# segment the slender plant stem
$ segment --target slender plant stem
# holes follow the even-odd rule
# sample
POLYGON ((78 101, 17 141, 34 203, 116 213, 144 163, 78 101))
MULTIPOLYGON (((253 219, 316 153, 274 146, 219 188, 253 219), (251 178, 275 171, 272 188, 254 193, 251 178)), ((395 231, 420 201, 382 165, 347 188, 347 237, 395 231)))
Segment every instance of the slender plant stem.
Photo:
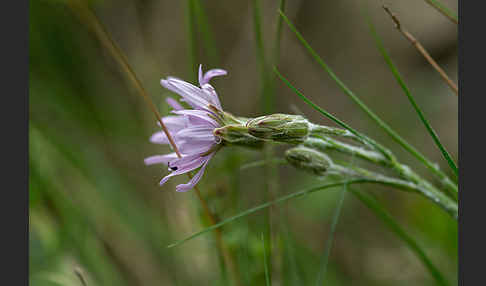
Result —
MULTIPOLYGON (((207 228, 200 231, 194 233, 185 238, 168 245, 168 248, 172 248, 180 245, 203 234, 204 234, 221 227, 238 219, 244 217, 261 210, 280 203, 319 191, 346 184, 350 185, 359 184, 363 184, 367 183, 384 185, 386 186, 399 187, 399 183, 394 183, 376 179, 357 178, 359 179, 352 179, 341 181, 334 183, 330 183, 296 192, 283 196, 275 200, 267 202, 252 208, 246 210, 236 215, 223 220, 207 228)), ((455 215, 457 218, 457 207, 455 211, 455 215)), ((450 216, 454 216, 454 211, 452 211, 450 216)))
POLYGON ((443 155, 446 160, 456 176, 457 177, 458 173, 458 169, 456 164, 445 147, 444 147, 435 131, 429 123, 421 109, 416 102, 409 89, 403 80, 398 70, 391 59, 384 47, 381 40, 376 31, 371 21, 367 18, 371 33, 375 40, 377 46, 397 81, 401 87, 426 128, 443 155))
POLYGON ((419 193, 440 207, 455 219, 457 220, 458 214, 458 208, 457 203, 443 193, 438 190, 431 184, 414 173, 405 166, 397 166, 403 168, 407 172, 411 173, 402 175, 406 180, 403 180, 390 177, 361 168, 352 166, 347 167, 336 164, 334 164, 331 170, 341 175, 347 175, 358 178, 365 178, 379 181, 387 185, 406 191, 411 191, 419 193))
MULTIPOLYGON (((103 45, 110 53, 124 71, 130 81, 138 92, 143 98, 156 118, 167 137, 171 146, 175 147, 175 143, 167 128, 161 119, 162 118, 147 93, 142 84, 129 64, 127 59, 124 54, 112 39, 96 15, 81 1, 76 0, 67 1, 72 9, 94 32, 103 45)), ((174 150, 179 157, 180 154, 176 147, 174 150)))
POLYGON ((306 97, 298 90, 280 73, 276 67, 274 67, 274 71, 283 82, 308 104, 325 116, 334 122, 347 130, 353 134, 361 140, 367 143, 381 153, 386 157, 391 160, 395 157, 384 147, 370 138, 359 132, 354 129, 350 126, 333 115, 320 107, 306 97))
POLYGON ((453 22, 453 23, 458 24, 458 18, 457 14, 452 11, 445 6, 440 2, 436 0, 425 0, 425 2, 426 2, 433 7, 438 11, 444 15, 453 22))
MULTIPOLYGON (((445 186, 453 192, 457 192, 457 186, 440 170, 438 166, 430 161, 416 149, 405 140, 395 131, 379 117, 352 92, 337 76, 331 69, 314 50, 297 30, 296 28, 285 15, 281 10, 280 14, 289 27, 296 35, 299 40, 304 46, 316 61, 330 76, 338 85, 346 95, 347 95, 373 120, 396 142, 411 154, 431 171, 441 179, 445 186)), ((380 146, 375 144, 375 148, 380 146)), ((277 73, 279 72, 275 69, 277 73)))
MULTIPOLYGON (((274 70, 281 79, 283 81, 299 96, 307 103, 322 114, 324 115, 349 131, 364 141, 368 143, 378 151, 384 155, 385 155, 391 168, 395 171, 402 177, 415 183, 423 186, 435 193, 436 189, 432 184, 419 176, 407 166, 398 162, 394 155, 387 149, 380 144, 355 130, 328 112, 324 110, 311 101, 299 91, 284 77, 280 74, 276 68, 274 70)), ((449 180, 451 188, 446 189, 454 199, 457 199, 457 187, 449 180)), ((433 197, 427 195, 425 195, 434 201, 433 197)), ((370 161, 376 160, 370 158, 370 161)), ((314 135, 315 138, 320 136, 314 135)), ((457 219, 457 212, 456 217, 457 219)))
MULTIPOLYGON (((287 195, 281 197, 275 200, 267 202, 255 207, 246 210, 236 215, 221 221, 201 231, 195 233, 185 238, 168 245, 168 248, 172 248, 180 245, 186 242, 203 234, 219 228, 235 220, 248 215, 269 207, 283 202, 292 199, 306 195, 311 193, 330 188, 343 185, 343 184, 347 182, 343 182, 330 183, 316 187, 297 192, 287 195)), ((379 183, 375 180, 363 179, 355 179, 347 181, 348 184, 377 183, 379 183)))
MULTIPOLYGON (((265 54, 265 47, 262 27, 261 6, 260 0, 253 0, 253 23, 255 43, 255 49, 258 65, 258 69, 260 74, 261 96, 263 109, 263 113, 267 114, 272 112, 274 103, 274 97, 271 79, 268 71, 267 60, 265 54)), ((264 158, 266 163, 264 168, 265 176, 265 190, 264 197, 266 201, 273 200, 275 195, 277 178, 276 180, 276 167, 271 162, 273 151, 273 146, 270 144, 265 144, 264 149, 264 158)), ((273 223, 273 215, 272 217, 273 208, 271 207, 264 212, 265 228, 263 239, 266 258, 268 258, 266 262, 268 283, 272 284, 272 255, 273 249, 272 245, 273 223)))
POLYGON ((438 64, 430 55, 419 41, 409 32, 402 26, 396 14, 391 11, 386 5, 383 5, 383 8, 387 14, 391 17, 398 31, 400 31, 403 36, 413 45, 432 66, 439 74, 455 94, 458 97, 458 88, 456 84, 451 80, 445 72, 438 64))
POLYGON ((336 208, 335 209, 333 215, 329 232, 328 239, 326 240, 324 252, 321 262, 320 269, 318 276, 316 285, 323 285, 324 278, 327 272, 328 262, 330 254, 337 225, 341 212, 342 207, 344 203, 345 196, 347 192, 347 184, 343 184, 343 190, 340 192, 336 208))
MULTIPOLYGON (((372 195, 365 192, 358 191, 353 188, 348 188, 347 191, 351 192, 355 196, 366 206, 380 219, 381 219, 386 226, 401 239, 406 243, 406 244, 418 258, 425 266, 429 271, 436 281, 438 285, 448 285, 447 281, 442 274, 436 267, 428 257, 423 250, 413 238, 407 234, 407 233, 398 223, 384 208, 372 195)), ((258 167, 263 165, 254 165, 253 167, 258 167)), ((317 285, 321 284, 319 281, 317 285)))
MULTIPOLYGON (((138 92, 144 99, 159 123, 169 142, 179 159, 181 155, 172 137, 167 128, 161 119, 162 118, 144 88, 142 84, 129 64, 125 55, 111 38, 106 30, 95 14, 82 2, 76 0, 72 0, 68 2, 68 4, 76 14, 92 28, 100 41, 108 50, 116 61, 117 61, 125 72, 128 78, 132 83, 138 92)), ((216 236, 218 248, 221 252, 233 274, 234 280, 236 285, 239 285, 236 268, 234 265, 233 260, 229 252, 224 246, 220 229, 218 230, 216 236)), ((199 190, 196 185, 194 189, 199 200, 200 201, 205 213, 213 225, 217 223, 217 220, 210 210, 205 200, 201 195, 199 190)))

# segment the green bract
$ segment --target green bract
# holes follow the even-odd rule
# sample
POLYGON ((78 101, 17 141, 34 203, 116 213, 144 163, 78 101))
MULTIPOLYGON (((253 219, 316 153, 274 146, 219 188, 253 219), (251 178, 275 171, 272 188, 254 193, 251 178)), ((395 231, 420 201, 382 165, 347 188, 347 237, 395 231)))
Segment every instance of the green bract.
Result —
POLYGON ((250 120, 246 123, 249 133, 254 136, 259 138, 291 143, 297 143, 302 142, 307 138, 309 131, 309 122, 303 117, 299 115, 275 114, 259 117, 250 120))
POLYGON ((321 176, 325 175, 332 165, 332 161, 328 156, 323 153, 317 151, 306 147, 299 147, 301 146, 287 150, 285 153, 285 157, 290 164, 299 169, 310 172, 316 175, 321 176))

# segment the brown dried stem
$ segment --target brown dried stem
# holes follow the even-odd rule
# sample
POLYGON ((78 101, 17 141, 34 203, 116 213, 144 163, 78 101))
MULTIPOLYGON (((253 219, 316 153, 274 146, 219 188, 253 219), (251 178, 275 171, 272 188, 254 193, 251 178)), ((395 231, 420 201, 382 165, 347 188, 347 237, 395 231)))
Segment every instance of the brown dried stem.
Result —
MULTIPOLYGON (((87 24, 89 25, 104 47, 108 49, 113 58, 118 62, 137 91, 142 96, 159 123, 163 131, 167 137, 170 144, 176 154, 180 159, 181 155, 172 137, 164 123, 161 119, 162 118, 142 84, 129 64, 127 58, 117 45, 111 38, 99 19, 82 1, 77 0, 73 0, 68 2, 73 11, 87 24)), ((216 230, 216 237, 218 248, 231 272, 233 278, 236 285, 239 285, 238 273, 234 263, 234 260, 229 251, 225 246, 223 242, 221 230, 216 230)), ((203 208, 204 212, 208 218, 211 224, 217 224, 217 219, 211 211, 206 201, 202 196, 197 185, 193 188, 203 208)), ((189 178, 193 177, 189 174, 188 174, 189 178)))
POLYGON ((383 5, 383 8, 385 11, 391 18, 395 24, 396 27, 405 37, 423 56, 434 68, 457 96, 458 94, 458 88, 456 84, 451 80, 445 72, 430 55, 422 45, 413 35, 403 28, 400 22, 395 13, 391 12, 391 11, 387 6, 383 5))

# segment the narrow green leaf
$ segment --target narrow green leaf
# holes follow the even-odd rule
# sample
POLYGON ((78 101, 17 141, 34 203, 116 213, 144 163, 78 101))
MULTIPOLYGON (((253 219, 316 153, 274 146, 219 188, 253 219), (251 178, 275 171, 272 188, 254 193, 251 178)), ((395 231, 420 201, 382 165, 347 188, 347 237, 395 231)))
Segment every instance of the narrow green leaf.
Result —
POLYGON ((276 67, 274 67, 274 71, 281 80, 300 97, 309 105, 317 111, 325 116, 337 124, 346 129, 362 140, 374 147, 379 151, 389 158, 391 156, 388 150, 387 150, 382 146, 370 138, 357 131, 330 113, 326 111, 317 105, 305 96, 298 90, 284 77, 280 73, 276 67))
POLYGON ((215 229, 223 226, 235 220, 246 216, 261 210, 280 203, 285 201, 303 196, 311 193, 330 188, 342 185, 346 183, 349 185, 355 184, 372 183, 383 184, 383 182, 377 180, 365 179, 353 179, 353 180, 330 183, 316 187, 311 188, 283 196, 275 200, 267 202, 258 206, 248 209, 236 215, 226 219, 205 229, 195 233, 191 235, 168 246, 170 248, 180 245, 188 241, 201 235, 209 232, 215 229))
MULTIPOLYGON (((280 74, 276 68, 274 70, 281 79, 299 96, 307 103, 318 111, 338 124, 345 128, 364 141, 374 147, 378 151, 382 152, 386 156, 397 166, 403 171, 409 167, 396 163, 395 157, 385 148, 371 139, 359 133, 340 120, 328 113, 308 99, 294 87, 280 74)), ((438 204, 445 209, 450 215, 457 219, 457 202, 453 200, 445 194, 433 188, 433 198, 428 195, 432 195, 428 192, 421 194, 423 194, 430 199, 435 203, 442 202, 438 204)), ((456 188, 454 189, 457 193, 457 186, 449 180, 450 186, 456 188)), ((414 178, 418 182, 423 182, 422 178, 414 178)))
POLYGON ((444 5, 440 2, 436 0, 425 0, 427 3, 435 8, 444 15, 450 19, 455 23, 458 24, 458 17, 456 13, 449 9, 444 5))
POLYGON ((285 15, 281 10, 280 14, 291 30, 295 33, 297 37, 314 59, 330 76, 338 85, 346 95, 347 95, 374 121, 396 142, 411 154, 446 183, 447 186, 457 192, 457 186, 453 183, 450 180, 437 166, 426 158, 417 150, 405 140, 387 124, 380 118, 351 91, 337 76, 332 70, 314 50, 297 30, 296 28, 285 15))
MULTIPOLYGON (((271 93, 269 77, 267 71, 268 67, 265 55, 265 48, 263 38, 261 13, 260 8, 260 0, 253 0, 253 23, 256 48, 256 56, 260 77, 261 100, 264 113, 270 113, 273 105, 273 98, 271 93)), ((271 200, 273 195, 272 181, 276 181, 275 174, 275 170, 269 162, 272 156, 272 146, 269 145, 265 146, 264 155, 267 162, 265 165, 265 191, 262 193, 265 201, 271 200)), ((271 218, 272 220, 270 209, 267 209, 264 213, 263 219, 264 221, 264 233, 265 255, 272 258, 271 252, 272 250, 271 239, 271 218)), ((271 273, 267 273, 271 284, 271 273)), ((269 267, 271 270, 271 261, 268 261, 269 267)))
POLYGON ((458 175, 458 169, 455 163, 448 152, 440 141, 435 131, 431 126, 420 108, 417 104, 409 89, 403 80, 398 70, 391 59, 391 58, 385 49, 381 40, 375 29, 373 24, 369 18, 366 19, 370 28, 371 33, 375 40, 377 47, 381 53, 394 76, 417 113, 421 121, 422 121, 430 135, 433 139, 456 176, 458 175))
POLYGON ((374 212, 374 214, 388 226, 392 232, 396 234, 399 238, 403 240, 413 253, 417 256, 427 269, 436 281, 438 285, 448 285, 447 281, 441 273, 435 266, 422 249, 418 244, 396 221, 381 205, 379 202, 370 195, 363 193, 349 187, 349 191, 354 195, 365 205, 374 212))
POLYGON ((316 285, 322 285, 327 272, 328 262, 331 250, 336 229, 337 224, 340 216, 342 207, 344 203, 345 195, 347 191, 347 184, 343 184, 343 189, 340 193, 338 200, 337 205, 334 211, 332 219, 329 233, 328 238, 326 241, 325 248, 321 261, 320 270, 318 276, 316 285))

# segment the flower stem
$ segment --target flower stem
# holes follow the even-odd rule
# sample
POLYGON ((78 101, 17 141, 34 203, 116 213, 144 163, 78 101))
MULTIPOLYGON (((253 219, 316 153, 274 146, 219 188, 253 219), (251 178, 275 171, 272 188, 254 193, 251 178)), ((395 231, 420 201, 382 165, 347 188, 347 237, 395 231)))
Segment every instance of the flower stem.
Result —
MULTIPOLYGON (((91 28, 103 45, 120 65, 133 85, 146 102, 159 123, 163 131, 167 137, 171 146, 180 159, 181 154, 167 128, 161 119, 162 117, 150 99, 150 98, 142 84, 129 64, 127 58, 121 50, 111 38, 102 24, 94 13, 80 1, 72 0, 68 2, 68 4, 81 20, 91 28)), ((216 232, 216 237, 218 248, 230 270, 234 279, 235 285, 240 285, 237 270, 235 266, 233 258, 223 242, 221 231, 219 228, 216 232)), ((201 195, 199 189, 195 186, 195 192, 204 210, 212 225, 216 224, 217 220, 209 208, 206 201, 201 195)))

